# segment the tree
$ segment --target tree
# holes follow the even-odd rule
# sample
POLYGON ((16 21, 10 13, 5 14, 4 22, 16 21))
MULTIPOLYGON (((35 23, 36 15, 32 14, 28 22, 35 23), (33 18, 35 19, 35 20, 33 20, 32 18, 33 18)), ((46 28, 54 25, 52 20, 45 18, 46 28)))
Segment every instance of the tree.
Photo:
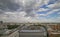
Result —
POLYGON ((3 22, 4 21, 0 21, 1 25, 3 22))

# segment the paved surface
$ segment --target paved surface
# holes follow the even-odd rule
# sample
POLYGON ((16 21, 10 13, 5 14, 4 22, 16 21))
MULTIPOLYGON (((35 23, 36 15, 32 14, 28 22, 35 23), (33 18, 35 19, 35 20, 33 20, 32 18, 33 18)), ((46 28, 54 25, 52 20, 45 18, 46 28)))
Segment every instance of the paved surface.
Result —
POLYGON ((20 37, 46 37, 42 34, 44 33, 20 33, 20 37))

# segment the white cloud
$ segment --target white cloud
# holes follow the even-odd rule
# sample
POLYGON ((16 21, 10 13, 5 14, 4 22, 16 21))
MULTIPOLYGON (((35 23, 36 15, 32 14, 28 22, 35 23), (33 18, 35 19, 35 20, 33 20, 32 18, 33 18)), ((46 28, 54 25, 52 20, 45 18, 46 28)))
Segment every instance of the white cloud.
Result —
MULTIPOLYGON (((46 8, 48 9, 40 8, 39 7, 45 4, 46 5, 48 4, 49 0, 16 0, 14 1, 10 0, 13 2, 20 5, 21 7, 18 8, 20 9, 17 9, 17 11, 10 12, 12 11, 5 12, 7 11, 3 12, 4 14, 1 15, 0 13, 0 20, 8 21, 13 22, 54 22, 59 20, 60 18, 56 19, 53 21, 52 20, 54 19, 50 18, 51 19, 43 18, 39 18, 39 16, 47 16, 54 13, 60 9, 57 8, 60 8, 60 3, 56 2, 57 3, 46 6, 48 7, 51 9, 53 9, 45 14, 36 14, 36 12, 48 11, 50 9, 46 8), (34 9, 34 10, 33 11, 33 9, 34 9), (26 17, 26 15, 27 15, 27 16, 26 17)), ((60 14, 59 12, 58 14, 60 14)))
POLYGON ((59 3, 60 0, 56 0, 58 1, 53 4, 46 6, 52 9, 60 9, 60 1, 59 3))
POLYGON ((33 17, 33 18, 29 16, 30 17, 25 17, 26 13, 27 12, 6 12, 5 14, 1 15, 0 16, 1 17, 0 20, 3 20, 7 22, 38 22, 38 20, 37 19, 33 17))
POLYGON ((52 10, 48 12, 45 14, 37 14, 40 16, 47 16, 56 12, 60 10, 60 9, 52 9, 52 10))
POLYGON ((49 0, 44 0, 44 3, 47 5, 49 2, 49 0))
POLYGON ((56 13, 59 14, 60 14, 60 12, 56 13))
POLYGON ((37 12, 48 11, 49 9, 40 8, 37 12))
POLYGON ((60 9, 55 9, 47 13, 47 15, 54 13, 60 10, 60 9))
POLYGON ((46 23, 48 22, 53 23, 53 22, 58 23, 60 23, 60 17, 52 18, 42 18, 44 17, 40 18, 40 22, 45 22, 43 23, 47 22, 46 23))

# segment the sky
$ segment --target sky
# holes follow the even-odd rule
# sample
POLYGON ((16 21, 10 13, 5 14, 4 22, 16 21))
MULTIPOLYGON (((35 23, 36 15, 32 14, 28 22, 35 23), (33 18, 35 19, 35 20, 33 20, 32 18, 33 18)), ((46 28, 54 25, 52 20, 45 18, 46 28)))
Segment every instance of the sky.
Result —
POLYGON ((0 21, 9 22, 20 22, 18 23, 22 22, 20 23, 24 22, 22 23, 27 22, 45 22, 43 23, 48 22, 46 23, 51 22, 55 22, 53 23, 57 22, 55 23, 60 23, 60 0, 0 0, 0 21))

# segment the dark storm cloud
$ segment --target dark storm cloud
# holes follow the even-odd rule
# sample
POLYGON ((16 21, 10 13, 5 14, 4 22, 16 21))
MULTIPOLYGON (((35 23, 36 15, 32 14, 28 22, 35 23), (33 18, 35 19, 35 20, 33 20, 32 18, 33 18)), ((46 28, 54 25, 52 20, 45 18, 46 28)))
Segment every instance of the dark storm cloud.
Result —
POLYGON ((27 14, 26 16, 29 16, 34 17, 35 15, 34 11, 36 11, 36 7, 35 6, 37 2, 34 0, 27 0, 23 3, 25 3, 24 10, 27 14), (28 2, 27 3, 27 1, 28 1, 28 2))
MULTIPOLYGON (((7 10, 9 12, 14 11, 18 11, 18 9, 21 9, 19 11, 22 10, 20 11, 24 11, 28 14, 25 16, 33 16, 33 13, 31 13, 33 10, 33 6, 35 3, 35 1, 30 1, 32 2, 29 1, 30 2, 25 2, 25 5, 22 4, 24 4, 21 0, 19 3, 13 2, 16 0, 0 0, 0 14, 2 14, 6 12, 7 10)), ((18 1, 19 0, 17 0, 17 1, 18 1)), ((28 1, 28 0, 27 0, 27 1, 28 1)))
POLYGON ((2 12, 4 11, 0 10, 0 14, 4 13, 2 12))
MULTIPOLYGON (((18 12, 18 11, 25 11, 27 14, 26 16, 30 16, 32 17, 35 16, 35 14, 34 11, 38 10, 39 9, 38 6, 36 6, 37 4, 40 5, 40 3, 36 2, 36 0, 0 0, 0 8, 3 11, 2 13, 4 13, 4 10, 5 12, 7 11, 7 12, 16 11, 18 12), (17 2, 16 1, 17 1, 17 2), (24 1, 24 2, 23 2, 24 1)), ((1 13, 1 12, 0 13, 1 13)))
POLYGON ((15 10, 19 9, 19 5, 16 3, 12 1, 14 0, 0 0, 0 9, 3 11, 17 11, 15 10))

